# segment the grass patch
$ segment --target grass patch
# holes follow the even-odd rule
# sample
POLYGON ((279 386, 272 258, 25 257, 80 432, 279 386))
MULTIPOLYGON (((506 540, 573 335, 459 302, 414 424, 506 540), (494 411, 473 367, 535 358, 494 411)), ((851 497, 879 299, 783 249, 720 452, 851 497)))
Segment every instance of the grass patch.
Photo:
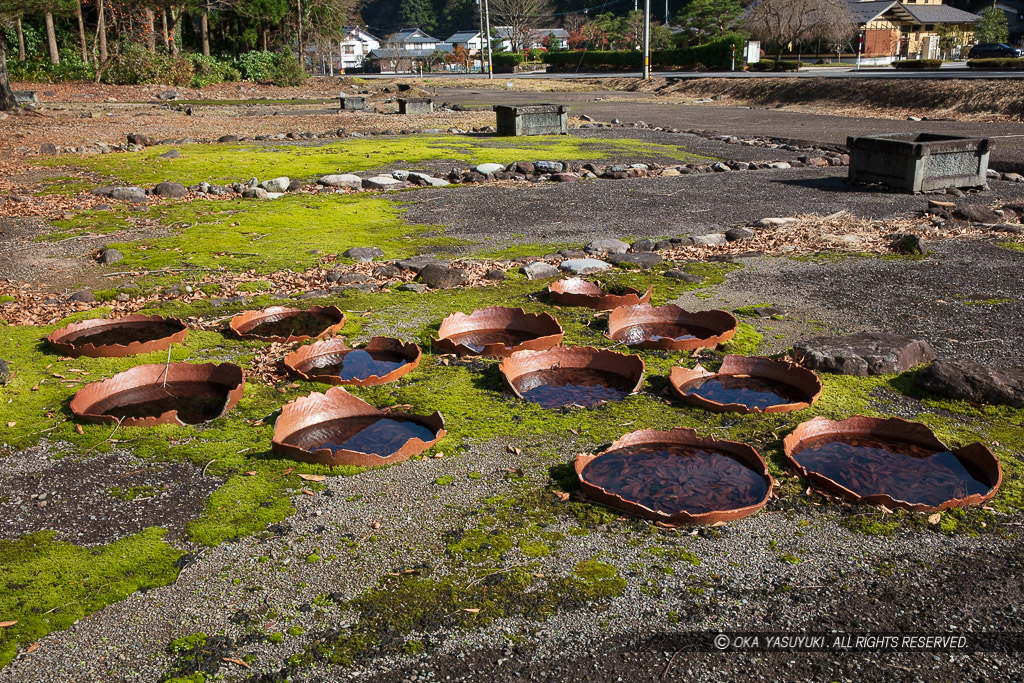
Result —
MULTIPOLYGON (((292 144, 285 142, 174 146, 183 156, 171 161, 157 158, 172 147, 154 146, 137 153, 92 156, 75 159, 77 166, 115 178, 125 183, 151 186, 163 181, 175 181, 190 185, 205 181, 216 183, 244 182, 253 176, 261 180, 281 176, 299 180, 314 179, 329 173, 364 171, 394 165, 410 166, 443 160, 479 163, 492 162, 508 164, 515 161, 541 159, 624 160, 655 157, 672 159, 681 163, 708 159, 691 153, 683 146, 650 143, 639 140, 604 140, 558 136, 539 136, 511 140, 497 137, 440 135, 348 139, 319 146, 292 144)), ((47 160, 46 164, 57 165, 57 161, 47 160)))
POLYGON ((105 546, 94 548, 84 548, 54 540, 54 532, 41 532, 10 541, 0 541, 0 619, 18 621, 14 626, 0 629, 0 668, 16 657, 18 647, 40 639, 52 631, 67 628, 79 619, 140 589, 159 587, 172 582, 179 574, 175 562, 181 554, 162 540, 165 530, 153 527, 105 546))

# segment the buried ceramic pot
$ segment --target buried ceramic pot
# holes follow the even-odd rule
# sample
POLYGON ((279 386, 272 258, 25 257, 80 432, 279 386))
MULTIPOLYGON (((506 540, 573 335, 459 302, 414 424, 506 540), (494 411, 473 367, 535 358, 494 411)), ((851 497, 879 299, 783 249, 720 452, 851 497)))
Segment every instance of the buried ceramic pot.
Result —
POLYGON ((52 348, 65 356, 78 357, 123 357, 167 349, 170 345, 183 343, 187 334, 187 325, 179 319, 135 314, 114 319, 99 318, 71 324, 52 332, 46 339, 52 348))
POLYGON ((730 312, 719 310, 689 312, 675 305, 653 306, 645 304, 615 308, 609 316, 608 324, 609 332, 607 336, 614 341, 636 348, 669 350, 694 350, 702 348, 712 348, 731 339, 736 331, 739 322, 730 312))
POLYGON ((641 357, 588 347, 558 347, 543 351, 519 351, 503 359, 499 366, 506 388, 519 398, 533 402, 547 408, 575 405, 589 407, 611 400, 617 400, 638 391, 643 381, 644 365, 641 357))
POLYGON ((550 284, 547 289, 548 296, 554 301, 562 305, 586 307, 597 310, 610 310, 623 306, 637 305, 643 303, 649 303, 654 287, 649 287, 647 291, 641 295, 640 291, 631 287, 627 287, 620 293, 607 293, 596 283, 576 277, 559 280, 550 284))
POLYGON ((431 447, 446 435, 443 417, 436 412, 428 416, 418 416, 390 410, 382 411, 350 394, 343 387, 333 387, 325 393, 314 393, 286 404, 277 420, 272 445, 274 451, 300 461, 329 466, 343 465, 369 467, 400 462, 431 447))
POLYGON ((286 343, 307 341, 312 338, 322 338, 332 336, 342 329, 346 321, 344 313, 335 306, 313 306, 308 309, 298 309, 280 306, 274 306, 258 311, 247 311, 233 317, 229 324, 230 329, 241 339, 286 343))
POLYGON ((606 450, 598 454, 580 453, 575 458, 575 470, 583 490, 591 500, 655 521, 673 525, 691 524, 701 525, 740 519, 761 510, 772 494, 773 480, 764 461, 755 449, 747 444, 699 436, 693 429, 675 428, 668 431, 644 430, 629 433, 618 439, 606 450))
POLYGON ((418 367, 421 359, 421 350, 416 344, 404 342, 396 338, 374 337, 364 346, 357 348, 348 348, 344 339, 336 338, 301 347, 284 358, 284 363, 290 372, 307 380, 339 385, 372 386, 393 382, 418 367), (355 361, 359 362, 357 367, 351 367, 355 361), (353 352, 360 357, 354 359, 353 352))
POLYGON ((90 422, 146 427, 161 424, 197 424, 221 417, 232 409, 243 396, 245 377, 243 370, 233 363, 213 364, 170 363, 137 366, 103 381, 87 385, 75 394, 70 404, 71 409, 75 416, 90 422))
POLYGON ((538 351, 549 349, 560 343, 564 333, 558 321, 548 313, 526 313, 523 309, 495 306, 476 310, 470 315, 459 312, 450 315, 443 320, 438 331, 438 338, 432 338, 432 343, 438 350, 463 356, 506 357, 517 351, 527 350, 538 351))
POLYGON ((693 369, 673 367, 670 374, 671 386, 681 400, 715 412, 766 413, 790 412, 807 408, 819 398, 822 391, 821 381, 813 372, 791 362, 760 357, 727 355, 717 373, 710 372, 698 364, 693 369))
POLYGON ((1002 473, 999 461, 989 449, 978 442, 961 448, 951 449, 938 440, 928 426, 896 418, 882 419, 858 415, 838 422, 818 417, 799 425, 784 441, 784 451, 791 464, 818 491, 842 498, 849 502, 883 506, 921 512, 930 512, 982 504, 995 495, 1001 483, 1002 473))

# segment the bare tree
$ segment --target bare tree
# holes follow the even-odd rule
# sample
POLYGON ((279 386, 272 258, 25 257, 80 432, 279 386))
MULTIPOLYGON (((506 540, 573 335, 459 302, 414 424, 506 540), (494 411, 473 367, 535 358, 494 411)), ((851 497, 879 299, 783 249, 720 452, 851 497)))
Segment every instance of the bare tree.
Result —
POLYGON ((825 42, 832 42, 848 36, 857 31, 847 4, 842 0, 759 0, 748 7, 743 24, 752 37, 777 46, 777 56, 781 58, 783 50, 792 45, 819 39, 825 42))
POLYGON ((495 24, 508 27, 512 50, 517 52, 524 48, 529 47, 529 41, 531 30, 540 26, 543 20, 550 16, 550 9, 546 0, 490 0, 490 8, 495 24))

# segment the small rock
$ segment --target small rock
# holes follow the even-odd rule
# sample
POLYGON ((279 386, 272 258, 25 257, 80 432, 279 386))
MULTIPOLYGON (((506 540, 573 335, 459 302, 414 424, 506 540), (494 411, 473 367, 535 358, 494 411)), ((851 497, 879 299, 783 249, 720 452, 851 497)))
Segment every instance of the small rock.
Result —
POLYGON ((473 170, 477 173, 487 176, 488 175, 492 175, 506 169, 503 165, 495 163, 483 163, 475 166, 473 170))
POLYGON ((290 184, 290 179, 287 177, 280 177, 268 180, 261 183, 260 186, 269 193, 284 193, 287 191, 290 184))
POLYGON ((410 270, 418 274, 424 267, 430 264, 439 264, 447 266, 448 262, 429 256, 421 255, 397 261, 394 265, 403 270, 410 270))
POLYGON ((559 173, 563 171, 563 163, 552 161, 537 161, 533 163, 535 173, 541 174, 550 173, 559 173))
POLYGON ((437 263, 433 263, 426 266, 420 270, 419 277, 420 281, 435 289, 449 289, 463 284, 468 281, 468 274, 466 270, 459 268, 455 268, 437 263))
POLYGON ((664 272, 664 276, 690 283, 697 283, 702 282, 704 278, 701 276, 686 272, 686 271, 675 269, 664 272))
POLYGON ((498 281, 505 280, 506 276, 505 271, 497 268, 492 268, 487 270, 484 276, 485 279, 493 281, 498 281))
POLYGON ((926 255, 928 251, 925 241, 921 238, 912 234, 898 234, 893 236, 890 244, 890 248, 897 253, 911 255, 926 255))
POLYGON ((570 182, 577 181, 581 180, 581 176, 576 173, 570 173, 564 172, 562 173, 556 173, 551 176, 551 180, 555 182, 570 182))
POLYGON ((1018 183, 1024 182, 1024 175, 1016 173, 1008 172, 1010 173, 1003 173, 1002 180, 1011 182, 1018 183))
POLYGON ((57 154, 57 149, 55 145, 51 143, 42 143, 39 148, 39 153, 43 155, 53 155, 57 154))
POLYGON ((721 233, 713 233, 709 234, 692 236, 694 244, 700 246, 724 246, 728 244, 728 240, 725 234, 721 233))
POLYGON ((0 385, 5 385, 8 380, 10 375, 9 366, 6 360, 0 359, 0 385))
POLYGON ((342 256, 365 262, 369 262, 383 256, 384 252, 380 249, 376 247, 357 247, 346 250, 342 256))
POLYGON ((217 141, 221 143, 233 143, 239 141, 239 137, 235 135, 228 134, 220 137, 217 141))
POLYGON ((976 203, 970 203, 958 206, 954 212, 954 216, 961 219, 976 223, 993 224, 1001 222, 1000 217, 993 211, 985 205, 976 203))
POLYGON ((118 249, 108 248, 103 250, 99 258, 100 263, 107 265, 114 264, 124 259, 123 255, 118 249))
POLYGON ((527 264, 520 267, 519 271, 527 276, 528 280, 535 280, 553 278, 559 275, 558 269, 548 263, 541 261, 527 264))
POLYGON ((111 189, 109 196, 114 200, 127 201, 133 203, 146 203, 148 199, 144 189, 137 187, 116 187, 111 189))
POLYGON ((636 252, 651 252, 655 250, 656 244, 652 239, 642 239, 635 242, 631 245, 631 251, 636 252))
POLYGON ((372 273, 375 278, 384 279, 391 279, 396 278, 401 274, 401 270, 397 266, 389 264, 379 266, 375 267, 372 273))
POLYGON ((779 228, 795 224, 799 222, 797 218, 789 217, 767 217, 755 221, 752 225, 753 227, 762 228, 779 228))
POLYGON ((392 177, 381 175, 362 180, 362 188, 370 190, 390 190, 404 188, 407 184, 392 177))
POLYGON ((178 159, 182 157, 179 151, 175 149, 172 149, 160 155, 159 154, 159 158, 164 159, 178 159))
POLYGON ((69 298, 69 301, 79 303, 93 303, 96 299, 94 293, 88 290, 83 290, 72 294, 69 298))
POLYGON ((338 188, 347 188, 357 190, 362 189, 362 178, 353 174, 332 174, 321 177, 318 181, 318 183, 327 187, 338 188))
POLYGON ((156 144, 156 140, 148 135, 137 133, 127 134, 127 139, 130 145, 132 144, 144 147, 152 146, 156 144))
POLYGON ((645 252, 641 253, 637 253, 617 254, 609 255, 608 260, 617 265, 629 265, 634 266, 643 270, 648 270, 662 263, 663 259, 660 255, 652 252, 645 252))
POLYGON ((598 259, 588 258, 583 259, 570 259, 562 262, 559 266, 560 270, 576 275, 582 275, 607 270, 613 266, 609 263, 598 259))
POLYGON ((584 247, 584 250, 587 254, 596 256, 615 253, 626 253, 630 247, 629 243, 616 239, 600 239, 591 242, 584 247))
POLYGON ((183 184, 174 182, 162 182, 155 186, 153 193, 158 196, 172 198, 184 198, 187 194, 187 189, 183 184))
POLYGON ((728 229, 725 234, 727 241, 731 242, 747 240, 755 237, 755 232, 749 228, 741 227, 728 229))
POLYGON ((263 187, 250 187, 245 189, 242 193, 242 198, 266 200, 269 199, 269 193, 263 187))
POLYGON ((833 337, 819 337, 795 343, 791 354, 795 361, 810 369, 856 376, 887 374, 902 372, 935 358, 934 352, 926 341, 898 335, 879 333, 860 333, 852 335, 833 337))
POLYGON ((915 384, 928 391, 952 398, 981 403, 1003 404, 1018 407, 1024 407, 1024 367, 1006 368, 997 368, 966 360, 936 360, 915 375, 915 384))
POLYGON ((405 283, 396 288, 400 291, 405 291, 419 293, 425 293, 428 289, 427 285, 416 283, 405 283))
POLYGON ((178 93, 175 89, 170 89, 161 92, 157 95, 158 99, 163 100, 170 100, 174 99, 178 97, 178 93))

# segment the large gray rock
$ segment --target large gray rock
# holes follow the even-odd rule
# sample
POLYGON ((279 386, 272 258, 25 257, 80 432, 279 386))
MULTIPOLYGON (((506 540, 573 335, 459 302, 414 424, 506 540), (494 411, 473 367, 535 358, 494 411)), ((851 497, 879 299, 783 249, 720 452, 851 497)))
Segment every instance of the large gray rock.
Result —
POLYGON ((266 200, 269 199, 269 193, 263 187, 250 187, 242 191, 242 198, 266 200))
POLYGON ((291 181, 288 177, 279 177, 273 179, 267 180, 261 183, 260 186, 269 193, 283 193, 287 192, 291 181))
POLYGON ((651 252, 642 252, 640 253, 614 254, 608 256, 608 260, 617 265, 625 264, 637 267, 643 270, 648 270, 662 263, 663 259, 659 254, 651 252))
POLYGON ((129 143, 145 147, 156 145, 156 140, 152 137, 148 135, 140 133, 132 133, 127 135, 127 139, 129 143))
POLYGON ((525 265, 519 268, 521 273, 526 275, 529 280, 547 279, 559 276, 559 270, 547 262, 539 261, 525 265))
POLYGON ((318 181, 318 183, 327 187, 338 188, 347 188, 357 190, 362 189, 362 180, 359 176, 352 174, 331 174, 321 177, 318 181))
POLYGON ((548 173, 558 173, 562 172, 564 167, 562 163, 553 161, 535 161, 533 165, 535 173, 541 174, 548 173))
POLYGON ((928 391, 952 398, 981 403, 1003 404, 1024 408, 1024 367, 1006 368, 997 368, 966 360, 936 360, 916 374, 915 381, 916 385, 928 391))
POLYGON ((147 202, 147 196, 144 189, 137 187, 116 187, 111 189, 109 196, 113 199, 121 201, 127 201, 133 203, 143 203, 147 202))
POLYGON ((599 239, 591 242, 584 247, 584 251, 589 255, 602 256, 606 254, 620 253, 626 253, 630 247, 629 243, 616 239, 599 239))
POLYGON ((410 172, 408 180, 412 183, 421 186, 438 187, 442 187, 450 185, 448 181, 441 178, 437 178, 424 173, 416 172, 410 172))
POLYGON ((376 247, 357 247, 346 250, 342 256, 360 261, 369 262, 384 255, 383 251, 376 247))
POLYGON ((163 182, 156 185, 153 191, 154 194, 158 196, 172 198, 182 198, 186 196, 187 190, 183 184, 174 182, 163 182))
POLYGON ((99 257, 100 263, 107 265, 114 264, 124 259, 123 255, 118 249, 108 248, 103 250, 99 257))
POLYGON ((563 261, 559 267, 561 270, 574 275, 581 275, 603 271, 613 267, 610 263, 597 259, 587 258, 585 259, 571 259, 563 261))
POLYGON ((694 274, 681 270, 673 269, 665 272, 663 276, 691 283, 699 283, 703 281, 703 277, 699 275, 694 274))
POLYGON ((403 270, 409 270, 418 273, 425 267, 431 264, 439 264, 447 266, 448 262, 429 256, 421 255, 397 261, 394 265, 403 270))
POLYGON ((96 298, 93 292, 88 290, 83 290, 74 293, 69 297, 69 301, 77 303, 91 303, 95 302, 96 298))
POLYGON ((926 341, 904 336, 891 334, 860 333, 852 335, 833 337, 819 337, 795 343, 791 355, 795 361, 808 368, 839 374, 862 376, 898 373, 934 359, 935 353, 926 341))
POLYGON ((698 246, 726 246, 728 243, 728 239, 724 233, 713 233, 709 234, 692 236, 693 243, 698 246))
POLYGON ((436 289, 447 289, 459 286, 468 281, 468 274, 466 270, 459 268, 450 267, 439 263, 431 263, 422 268, 419 273, 419 277, 420 281, 436 289))
POLYGON ((159 158, 168 160, 179 159, 182 157, 179 151, 175 149, 172 149, 160 155, 159 154, 159 158))

